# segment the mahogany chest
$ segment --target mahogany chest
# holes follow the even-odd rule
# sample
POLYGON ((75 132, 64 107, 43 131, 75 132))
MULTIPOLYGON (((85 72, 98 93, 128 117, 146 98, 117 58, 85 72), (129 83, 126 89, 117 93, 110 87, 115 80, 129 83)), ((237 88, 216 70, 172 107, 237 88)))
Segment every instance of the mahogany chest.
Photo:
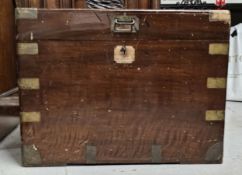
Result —
POLYGON ((227 67, 228 61, 228 44, 230 20, 230 13, 225 11, 139 10, 93 10, 83 9, 75 10, 67 9, 63 10, 25 9, 17 8, 16 13, 17 37, 17 50, 19 66, 18 81, 20 92, 21 116, 21 127, 23 160, 24 166, 68 165, 91 164, 148 164, 175 163, 179 164, 216 163, 221 163, 223 155, 224 116, 225 104, 227 67))

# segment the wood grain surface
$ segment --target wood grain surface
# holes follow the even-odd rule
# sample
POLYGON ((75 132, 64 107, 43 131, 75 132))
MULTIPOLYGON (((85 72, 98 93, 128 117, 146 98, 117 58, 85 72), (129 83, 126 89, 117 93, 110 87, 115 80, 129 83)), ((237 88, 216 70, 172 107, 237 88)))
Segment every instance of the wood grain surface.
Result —
POLYGON ((151 0, 139 0, 139 9, 149 9, 151 6, 151 0))
MULTIPOLYGON (((87 8, 86 5, 86 1, 84 0, 15 0, 17 7, 21 7, 44 8, 52 9, 59 8, 87 8)), ((159 9, 160 7, 160 0, 124 0, 124 7, 130 9, 159 9)))
POLYGON ((38 14, 38 20, 22 20, 18 21, 18 30, 17 39, 26 41, 31 39, 30 35, 33 34, 34 40, 96 40, 156 40, 219 40, 228 40, 228 36, 229 28, 221 21, 209 22, 209 13, 205 12, 198 13, 190 12, 176 14, 168 11, 160 11, 159 13, 140 11, 134 12, 126 10, 126 14, 131 16, 134 15, 138 17, 140 21, 140 29, 139 33, 135 35, 131 34, 114 34, 110 32, 111 21, 110 23, 112 17, 125 14, 121 11, 116 11, 118 12, 110 11, 107 15, 107 13, 99 10, 95 11, 89 10, 84 10, 79 13, 75 13, 72 11, 61 10, 57 11, 45 10, 41 10, 38 14))
POLYGON ((229 26, 223 22, 209 22, 208 12, 190 12, 160 11, 152 12, 138 11, 127 12, 128 15, 136 15, 141 21, 139 33, 133 34, 113 34, 110 29, 110 16, 122 14, 122 12, 107 11, 55 10, 38 10, 38 20, 17 20, 18 42, 31 42, 38 43, 39 55, 19 55, 19 78, 39 78, 40 86, 39 90, 21 90, 21 112, 40 112, 42 121, 35 123, 22 123, 22 133, 24 165, 31 166, 78 164, 126 164, 155 163, 178 163, 220 163, 222 159, 222 151, 215 146, 223 144, 224 122, 205 122, 205 116, 206 110, 224 110, 226 89, 207 89, 207 77, 226 77, 228 60, 226 55, 208 55, 209 43, 228 43, 229 26), (135 47, 135 62, 131 64, 118 64, 114 62, 113 53, 116 45, 129 45, 135 47), (38 159, 30 160, 28 156, 33 153, 38 159), (29 35, 32 31, 34 39, 30 40, 29 35), (212 151, 212 158, 206 155, 212 151), (67 26, 66 20, 70 21, 67 26), (219 150, 219 155, 215 154, 219 150), (201 25, 197 26, 200 21, 201 25))
POLYGON ((11 1, 7 0, 1 0, 0 7, 0 19, 1 23, 0 28, 0 93, 8 90, 16 86, 16 75, 15 66, 16 68, 14 41, 14 11, 13 4, 11 1))
POLYGON ((126 1, 127 3, 126 7, 129 9, 137 9, 139 4, 139 1, 138 0, 134 0, 132 1, 126 1))
POLYGON ((160 9, 161 1, 162 0, 151 0, 151 8, 154 9, 160 9))

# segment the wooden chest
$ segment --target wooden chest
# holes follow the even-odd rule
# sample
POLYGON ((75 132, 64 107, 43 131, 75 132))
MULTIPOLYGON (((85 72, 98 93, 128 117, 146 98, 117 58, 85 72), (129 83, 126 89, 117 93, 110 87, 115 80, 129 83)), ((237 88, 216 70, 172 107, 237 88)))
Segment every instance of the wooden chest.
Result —
POLYGON ((123 10, 49 10, 23 9, 19 8, 16 14, 17 22, 17 48, 19 64, 19 79, 21 112, 23 164, 27 166, 98 164, 130 164, 189 163, 221 163, 223 151, 224 112, 225 106, 228 44, 230 16, 229 11, 199 11, 123 10))

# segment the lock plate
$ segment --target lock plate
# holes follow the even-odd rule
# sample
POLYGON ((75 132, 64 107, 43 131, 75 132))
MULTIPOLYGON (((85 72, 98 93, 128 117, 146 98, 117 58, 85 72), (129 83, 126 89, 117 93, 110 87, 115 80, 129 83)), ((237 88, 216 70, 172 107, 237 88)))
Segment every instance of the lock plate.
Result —
POLYGON ((117 33, 137 33, 139 30, 139 18, 135 16, 127 16, 123 15, 125 16, 117 16, 112 18, 111 29, 112 32, 117 33))
POLYGON ((134 62, 135 60, 135 48, 132 46, 126 46, 119 45, 114 48, 114 61, 119 64, 130 64, 134 62), (125 46, 125 51, 124 52, 124 48, 125 46))

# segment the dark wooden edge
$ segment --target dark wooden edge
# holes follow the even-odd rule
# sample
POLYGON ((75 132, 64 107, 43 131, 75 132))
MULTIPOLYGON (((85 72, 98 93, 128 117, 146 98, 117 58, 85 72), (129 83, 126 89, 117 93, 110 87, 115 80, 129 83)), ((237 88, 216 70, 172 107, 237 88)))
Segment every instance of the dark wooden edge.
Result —
MULTIPOLYGON (((166 9, 170 8, 171 9, 218 9, 219 7, 214 4, 207 4, 195 5, 191 5, 175 4, 161 4, 160 7, 161 9, 165 8, 166 9)), ((221 9, 234 11, 237 10, 242 10, 242 3, 229 3, 224 6, 219 9, 221 9)))
MULTIPOLYGON (((230 10, 231 12, 232 19, 231 24, 232 26, 236 25, 240 23, 242 23, 242 17, 241 13, 242 9, 242 3, 235 3, 231 4, 229 3, 219 9, 224 10, 230 10)), ((214 4, 196 5, 190 5, 166 4, 161 4, 160 8, 163 9, 187 9, 185 10, 192 9, 198 9, 211 10, 218 9, 218 7, 214 4)))
MULTIPOLYGON (((111 37, 111 40, 131 40, 135 39, 144 40, 174 40, 210 40, 215 37, 218 40, 225 40, 229 39, 230 13, 227 11, 223 11, 224 17, 221 19, 212 14, 219 12, 215 10, 136 10, 124 9, 120 10, 84 9, 40 9, 34 10, 35 18, 17 18, 17 29, 18 33, 17 36, 19 41, 24 42, 36 40, 107 40, 111 37), (200 13, 191 20, 196 20, 201 15, 201 21, 196 21, 197 27, 203 21, 208 27, 210 23, 212 23, 208 33, 204 27, 193 29, 191 25, 189 25, 190 18, 185 18, 183 23, 187 27, 185 32, 181 30, 177 27, 173 29, 173 21, 169 22, 161 21, 161 26, 170 26, 170 29, 165 31, 162 35, 160 32, 160 28, 154 25, 154 33, 148 37, 146 34, 149 30, 149 24, 143 25, 139 32, 133 34, 121 33, 115 33, 115 35, 110 30, 111 22, 109 18, 121 13, 131 15, 141 16, 144 20, 148 14, 155 19, 158 22, 160 18, 156 15, 168 15, 180 14, 185 16, 192 15, 195 13, 200 13), (69 24, 73 26, 71 31, 67 25, 65 20, 60 19, 60 21, 55 23, 56 20, 59 20, 59 14, 64 16, 69 15, 69 19, 73 17, 73 12, 78 14, 81 19, 81 15, 91 13, 96 15, 102 15, 105 20, 101 23, 94 22, 87 26, 85 22, 78 24, 69 24), (80 29, 80 25, 86 25, 85 30, 88 31, 84 36, 82 31, 80 29), (40 23, 40 18, 44 18, 47 22, 43 24, 40 23), (191 35, 194 31, 202 35, 191 35), (35 37, 31 40, 31 30, 35 37), (92 25, 100 26, 94 30, 92 25), (97 34, 102 31, 104 35, 97 34), (53 25, 52 28, 47 25, 49 24, 53 25), (215 19, 210 19, 213 15, 215 19), (219 26, 223 29, 218 30, 219 26), (106 18, 106 13, 108 14, 106 18)), ((26 10, 21 8, 17 10, 21 13, 21 10, 26 10)))

